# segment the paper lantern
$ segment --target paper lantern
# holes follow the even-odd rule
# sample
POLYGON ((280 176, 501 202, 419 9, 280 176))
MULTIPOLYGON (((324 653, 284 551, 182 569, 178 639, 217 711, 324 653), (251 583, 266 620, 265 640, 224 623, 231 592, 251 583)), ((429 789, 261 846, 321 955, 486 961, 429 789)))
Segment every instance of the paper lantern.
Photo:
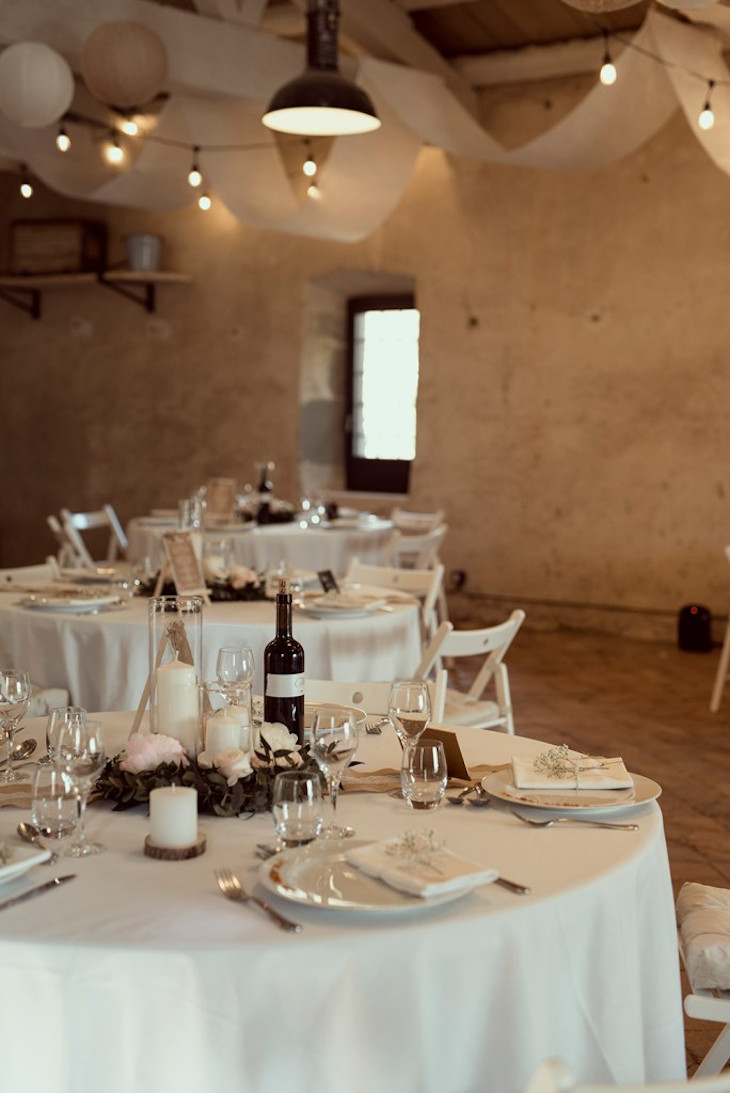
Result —
POLYGON ((43 43, 29 41, 16 43, 6 48, 0 55, 0 110, 11 121, 21 126, 31 128, 43 127, 56 121, 66 112, 72 100, 74 92, 74 81, 72 72, 68 64, 62 56, 43 43))
POLYGON ((115 21, 99 25, 91 34, 81 50, 80 63, 81 73, 91 94, 106 105, 123 110, 147 104, 161 91, 167 76, 167 55, 164 45, 155 32, 142 24, 126 21, 115 21))

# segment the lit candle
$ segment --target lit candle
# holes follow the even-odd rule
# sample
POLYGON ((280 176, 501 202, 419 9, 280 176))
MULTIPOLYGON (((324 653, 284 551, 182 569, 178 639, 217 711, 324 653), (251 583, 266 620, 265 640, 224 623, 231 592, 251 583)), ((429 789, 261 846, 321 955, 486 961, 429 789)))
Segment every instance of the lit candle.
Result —
POLYGON ((161 733, 178 739, 188 750, 191 755, 195 755, 199 729, 198 689, 194 667, 176 660, 160 666, 157 670, 156 680, 157 730, 161 733))
POLYGON ((151 790, 149 796, 151 828, 150 841, 154 846, 164 848, 179 848, 191 846, 197 842, 197 793, 194 789, 172 785, 151 790))
POLYGON ((236 748, 248 752, 250 745, 250 730, 248 714, 245 709, 237 707, 224 707, 207 718, 204 744, 206 755, 212 759, 222 751, 231 748, 236 748))

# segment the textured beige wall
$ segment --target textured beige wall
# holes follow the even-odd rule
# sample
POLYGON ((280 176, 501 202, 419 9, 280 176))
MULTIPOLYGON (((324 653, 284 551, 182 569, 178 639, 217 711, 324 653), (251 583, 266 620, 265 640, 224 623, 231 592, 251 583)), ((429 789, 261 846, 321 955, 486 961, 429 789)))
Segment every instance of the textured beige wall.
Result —
MULTIPOLYGON (((361 245, 344 245, 254 231, 220 210, 204 215, 194 208, 164 215, 86 206, 40 195, 32 215, 97 215, 108 221, 116 259, 122 258, 121 235, 130 230, 155 230, 165 237, 164 266, 193 274, 192 286, 162 288, 154 317, 99 286, 47 294, 40 323, 1 303, 3 503, 0 507, 0 563, 39 559, 51 548, 44 517, 64 504, 77 509, 112 499, 124 519, 155 505, 170 505, 213 472, 249 479, 254 458, 273 458, 279 493, 298 494, 299 375, 312 281, 346 269, 413 275, 423 322, 418 451, 410 507, 445 506, 451 528, 444 561, 467 572, 470 593, 674 610, 694 598, 725 612, 729 574, 721 549, 730 536, 727 503, 730 442, 726 413, 730 394, 726 253, 730 224, 730 181, 708 161, 679 115, 653 142, 626 161, 597 172, 567 174, 450 160, 437 150, 424 150, 407 193, 387 224, 361 245)), ((576 82, 491 94, 483 106, 492 131, 523 137, 551 123, 581 86, 576 82)), ((30 213, 5 175, 0 188, 4 221, 30 213)))

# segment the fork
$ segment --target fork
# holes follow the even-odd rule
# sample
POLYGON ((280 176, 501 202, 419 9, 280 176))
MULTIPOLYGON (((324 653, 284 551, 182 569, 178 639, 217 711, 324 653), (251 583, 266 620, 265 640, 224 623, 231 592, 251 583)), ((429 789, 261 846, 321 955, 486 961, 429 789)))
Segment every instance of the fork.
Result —
POLYGON ((246 902, 251 903, 263 910, 283 929, 290 932, 301 932, 302 928, 301 924, 292 921, 282 915, 268 903, 250 894, 245 890, 236 876, 227 867, 216 871, 218 885, 226 898, 239 902, 246 902))
POLYGON ((531 826, 541 828, 551 827, 556 824, 563 823, 575 823, 579 825, 592 826, 603 828, 621 830, 638 830, 638 824, 620 824, 588 819, 584 820, 577 817, 562 817, 544 820, 529 819, 513 809, 508 809, 512 814, 523 822, 531 826))

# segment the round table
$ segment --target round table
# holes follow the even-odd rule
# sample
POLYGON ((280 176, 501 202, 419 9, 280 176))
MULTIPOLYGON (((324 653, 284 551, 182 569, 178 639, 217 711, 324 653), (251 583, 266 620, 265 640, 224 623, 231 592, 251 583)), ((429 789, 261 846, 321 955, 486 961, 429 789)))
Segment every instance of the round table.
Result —
MULTIPOLYGON (((33 1093, 132 1093, 198 1093, 202 1088, 222 1093, 365 1093, 374 1089, 410 1093, 522 1092, 538 1063, 547 1056, 563 1056, 579 1081, 622 1083, 684 1078, 683 1026, 673 899, 660 808, 652 801, 631 813, 640 830, 631 833, 568 825, 537 831, 522 824, 498 804, 485 809, 444 805, 437 811, 419 815, 386 794, 343 792, 338 803, 339 816, 368 841, 431 827, 450 849, 531 887, 531 895, 517 896, 491 883, 447 905, 395 915, 337 912, 300 907, 271 895, 278 909, 304 924, 301 935, 286 934, 255 909, 223 899, 213 871, 227 865, 251 888, 258 884, 255 845, 274 835, 269 813, 248 820, 199 817, 199 829, 208 837, 206 854, 188 861, 159 861, 144 856, 142 846, 150 824, 143 808, 115 814, 106 801, 89 807, 88 834, 108 845, 106 854, 42 867, 2 885, 1 899, 60 874, 75 873, 75 881, 0 914, 2 1069, 5 1088, 33 1093)), ((458 734, 467 763, 502 763, 515 754, 534 754, 546 745, 497 733, 463 729, 458 734)), ((363 738, 357 754, 367 769, 397 765, 399 749, 391 734, 363 738)), ((110 745, 120 746, 129 731, 131 714, 102 716, 110 745)), ((10 837, 26 811, 7 808, 0 813, 0 833, 10 837)), ((42 737, 42 721, 22 730, 42 737)))
MULTIPOLYGON (((238 523, 228 526, 204 528, 204 535, 211 537, 231 537, 233 544, 236 563, 250 567, 259 573, 278 567, 282 561, 291 569, 310 571, 330 570, 338 577, 346 572, 351 558, 356 557, 366 563, 379 564, 393 527, 392 521, 372 516, 360 518, 334 520, 327 526, 301 527, 297 522, 260 526, 238 523)), ((160 517, 140 517, 131 520, 126 530, 129 542, 127 554, 131 561, 141 563, 147 557, 154 568, 159 564, 162 532, 176 528, 174 521, 160 517)))
MULTIPOLYGON (((137 707, 149 672, 148 600, 141 597, 128 601, 124 607, 94 614, 67 614, 17 606, 22 595, 3 591, 0 595, 0 654, 5 661, 29 673, 33 683, 67 688, 72 703, 100 711, 137 707)), ((336 619, 311 618, 294 609, 293 633, 305 649, 305 673, 313 679, 352 681, 388 680, 413 674, 421 656, 420 605, 401 601, 363 617, 336 619)), ((275 635, 275 604, 270 601, 213 603, 203 607, 203 678, 215 680, 217 651, 223 645, 248 645, 253 649, 256 666, 255 689, 263 688, 263 648, 275 635)))

